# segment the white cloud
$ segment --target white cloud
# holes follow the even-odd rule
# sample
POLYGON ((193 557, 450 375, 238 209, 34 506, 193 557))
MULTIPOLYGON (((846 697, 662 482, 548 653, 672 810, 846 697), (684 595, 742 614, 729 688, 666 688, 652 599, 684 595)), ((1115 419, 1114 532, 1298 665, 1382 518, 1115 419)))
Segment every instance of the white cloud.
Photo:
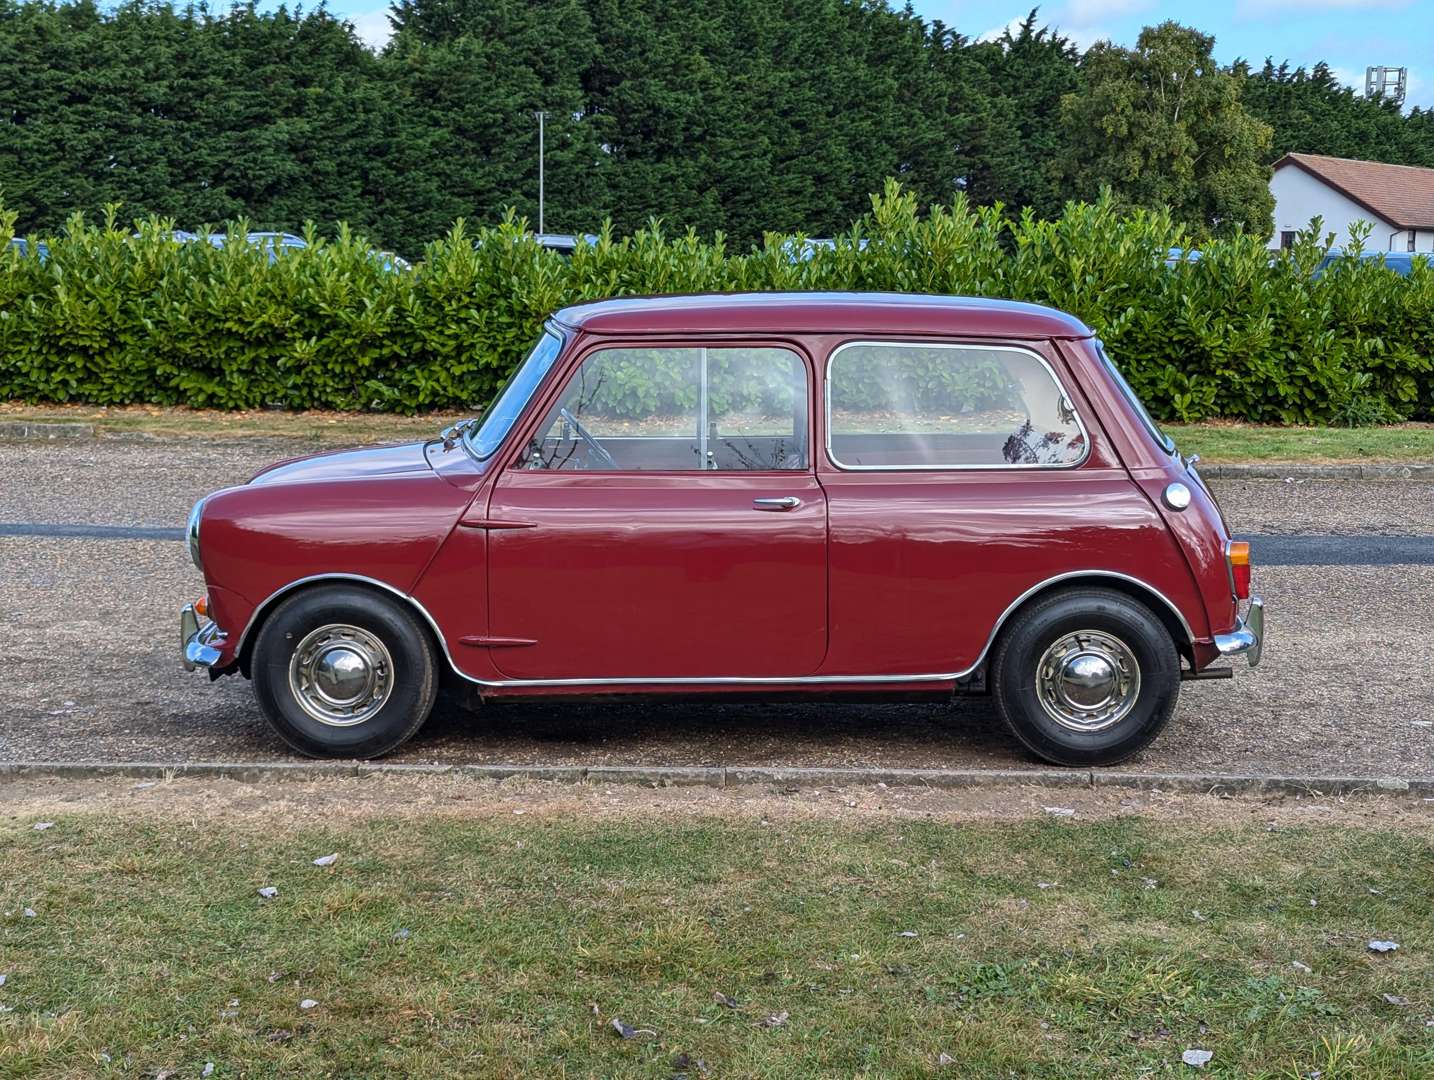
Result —
MULTIPOLYGON (((1107 14, 1117 15, 1138 10, 1145 6, 1144 0, 1076 0, 1050 19, 1049 26, 1062 36, 1071 40, 1078 49, 1084 51, 1096 42, 1113 38, 1112 32, 1088 16, 1104 8, 1107 14)), ((977 37, 978 42, 996 41, 1007 31, 1013 36, 1017 35, 1027 16, 1021 15, 1002 25, 986 31, 977 37)))
POLYGON ((1085 24, 1063 25, 1058 24, 1056 28, 1060 34, 1070 39, 1078 49, 1083 52, 1099 41, 1111 41, 1114 36, 1111 31, 1102 26, 1085 24))
POLYGON ((1091 26, 1103 20, 1144 13, 1153 6, 1151 0, 1070 0, 1061 11, 1061 19, 1077 26, 1091 26))
POLYGON ((357 36, 374 50, 382 49, 392 35, 392 28, 388 18, 388 6, 368 11, 358 12, 344 17, 351 23, 357 36))
POLYGON ((1013 36, 1017 35, 1021 26, 1025 20, 1025 16, 1017 16, 1002 25, 986 31, 977 37, 975 41, 982 42, 994 41, 1000 39, 1007 31, 1013 36))

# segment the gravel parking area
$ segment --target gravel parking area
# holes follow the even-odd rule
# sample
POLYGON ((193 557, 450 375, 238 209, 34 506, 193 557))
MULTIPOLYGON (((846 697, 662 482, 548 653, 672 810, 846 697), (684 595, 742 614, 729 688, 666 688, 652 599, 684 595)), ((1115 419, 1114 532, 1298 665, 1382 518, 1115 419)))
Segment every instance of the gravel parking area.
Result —
MULTIPOLYGON (((62 539, 0 536, 0 685, 0 760, 234 761, 291 759, 259 715, 246 682, 182 672, 177 658, 177 609, 202 587, 181 546, 171 540, 62 539)), ((1234 682, 1185 685, 1180 712, 1157 744, 1128 767, 1137 770, 1434 777, 1434 639, 1429 632, 1434 565, 1256 566, 1256 585, 1268 602, 1271 639, 1259 670, 1237 666, 1234 682)), ((1030 763, 1002 730, 986 700, 946 705, 830 704, 535 704, 494 706, 474 715, 444 702, 425 730, 392 760, 489 763, 850 766, 944 768, 1027 767, 1030 763)), ((271 445, 216 446, 104 441, 65 445, 0 444, 0 521, 177 527, 196 497, 299 450, 271 445)), ((1228 517, 1242 533, 1434 535, 1434 483, 1239 481, 1217 487, 1228 517)))

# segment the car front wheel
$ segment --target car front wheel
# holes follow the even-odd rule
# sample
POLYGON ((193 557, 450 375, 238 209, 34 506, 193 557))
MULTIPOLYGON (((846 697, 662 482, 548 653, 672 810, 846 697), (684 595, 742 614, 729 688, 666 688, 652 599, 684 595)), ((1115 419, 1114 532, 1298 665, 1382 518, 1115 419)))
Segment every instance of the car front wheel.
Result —
POLYGON ((991 685, 998 711, 1019 741, 1041 759, 1064 766, 1112 765, 1134 755, 1151 743, 1174 713, 1179 693, 1180 661, 1169 631, 1148 607, 1120 592, 1097 588, 1070 589, 1037 601, 1019 614, 1000 640, 991 667, 991 685))
POLYGON ((347 586, 319 586, 286 598, 265 622, 255 645, 252 670, 256 699, 283 741, 306 756, 372 758, 392 752, 419 729, 432 710, 437 690, 437 657, 428 633, 411 612, 393 600, 366 589, 347 586))

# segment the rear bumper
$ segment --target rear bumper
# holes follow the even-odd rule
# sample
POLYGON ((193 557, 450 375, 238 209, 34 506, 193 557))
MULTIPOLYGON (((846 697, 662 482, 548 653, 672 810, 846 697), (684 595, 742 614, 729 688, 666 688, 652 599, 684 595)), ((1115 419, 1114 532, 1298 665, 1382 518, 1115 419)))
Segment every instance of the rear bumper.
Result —
POLYGON ((1265 637, 1264 606, 1261 597, 1251 598, 1245 617, 1237 620, 1235 628, 1229 633, 1215 635, 1214 642, 1219 653, 1223 656, 1245 655, 1251 667, 1257 666, 1260 661, 1265 637))
POLYGON ((216 623, 207 620, 201 627, 194 605, 190 604, 181 609, 180 626, 182 661, 185 670, 193 671, 200 666, 211 670, 222 658, 222 651, 212 643, 217 638, 222 638, 222 633, 216 623))

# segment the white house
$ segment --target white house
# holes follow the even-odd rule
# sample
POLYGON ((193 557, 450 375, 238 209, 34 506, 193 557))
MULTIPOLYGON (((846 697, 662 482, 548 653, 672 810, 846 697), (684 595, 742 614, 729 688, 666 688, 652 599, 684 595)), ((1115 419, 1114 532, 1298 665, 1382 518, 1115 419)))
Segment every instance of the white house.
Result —
POLYGON ((1368 222, 1373 228, 1365 243, 1365 250, 1434 252, 1434 169, 1305 154, 1289 153, 1275 163, 1270 188, 1275 200, 1275 229, 1270 248, 1290 247, 1296 231, 1307 227, 1316 215, 1323 219, 1322 234, 1335 233, 1334 246, 1345 247, 1350 243, 1349 227, 1356 222, 1368 222))

